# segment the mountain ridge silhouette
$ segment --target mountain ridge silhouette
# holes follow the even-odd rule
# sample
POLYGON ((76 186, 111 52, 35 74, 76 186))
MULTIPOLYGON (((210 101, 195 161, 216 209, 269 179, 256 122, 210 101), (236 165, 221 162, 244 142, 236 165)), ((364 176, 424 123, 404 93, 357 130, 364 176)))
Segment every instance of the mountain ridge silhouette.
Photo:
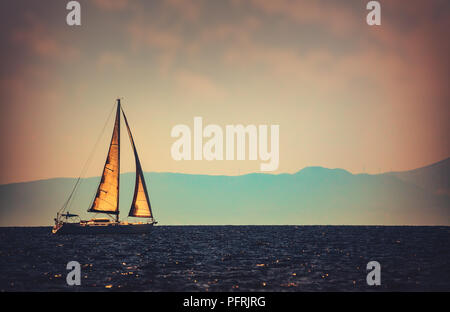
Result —
MULTIPOLYGON (((238 225, 242 224, 255 225, 282 225, 286 224, 307 225, 450 225, 450 200, 449 183, 450 157, 431 165, 404 172, 390 172, 372 175, 368 174, 354 174, 339 168, 332 169, 321 167, 306 167, 292 174, 286 173, 277 174, 257 173, 236 176, 146 172, 145 176, 155 218, 163 225, 238 225)), ((54 178, 51 179, 0 185, 0 226, 36 226, 51 225, 53 218, 68 196, 76 180, 75 178, 54 178)), ((99 177, 84 178, 69 210, 85 219, 94 217, 86 212, 98 185, 99 177)), ((134 173, 121 173, 120 219, 127 217, 134 185, 134 173)))

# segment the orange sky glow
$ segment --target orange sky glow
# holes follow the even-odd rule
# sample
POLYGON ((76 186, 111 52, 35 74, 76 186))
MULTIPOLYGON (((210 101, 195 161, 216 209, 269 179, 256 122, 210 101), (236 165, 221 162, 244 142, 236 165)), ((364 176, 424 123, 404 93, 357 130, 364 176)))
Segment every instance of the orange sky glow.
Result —
MULTIPOLYGON (((176 124, 193 125, 193 117, 202 116, 204 124, 280 125, 280 161, 277 173, 293 173, 307 166, 319 166, 371 173, 414 169, 450 156, 449 134, 450 72, 449 56, 450 3, 446 1, 382 1, 382 26, 371 27, 366 24, 366 1, 299 1, 279 0, 181 1, 97 0, 81 2, 81 26, 67 26, 65 1, 17 1, 1 1, 0 101, 0 184, 56 177, 77 177, 89 156, 117 97, 121 97, 145 171, 235 175, 259 171, 260 161, 174 161, 169 151, 175 140, 169 135, 176 124)), ((111 118, 86 176, 100 176, 112 130, 111 118)), ((122 172, 134 171, 134 160, 127 138, 123 135, 122 172)))

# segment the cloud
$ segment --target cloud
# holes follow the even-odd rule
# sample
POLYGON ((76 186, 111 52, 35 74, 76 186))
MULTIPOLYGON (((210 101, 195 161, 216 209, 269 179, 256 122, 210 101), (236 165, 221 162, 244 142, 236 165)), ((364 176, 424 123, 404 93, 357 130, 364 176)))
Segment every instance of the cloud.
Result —
POLYGON ((180 70, 174 74, 175 80, 178 86, 179 91, 184 94, 194 99, 213 99, 215 100, 222 99, 226 94, 225 90, 220 87, 209 77, 199 73, 195 73, 191 71, 185 70, 180 70))
POLYGON ((51 59, 64 60, 64 61, 74 59, 80 55, 78 48, 64 41, 64 37, 56 30, 52 30, 47 26, 32 15, 28 14, 26 17, 25 25, 11 32, 11 38, 12 42, 24 46, 31 54, 51 59))
POLYGON ((133 43, 136 45, 145 45, 149 47, 154 48, 165 51, 177 49, 181 46, 182 41, 181 37, 169 29, 159 28, 155 25, 140 25, 134 24, 129 27, 129 30, 132 36, 133 43))
POLYGON ((130 5, 131 1, 132 0, 93 0, 93 2, 98 8, 109 11, 118 11, 122 10, 126 8, 130 5))
MULTIPOLYGON (((150 96, 163 116, 159 122, 166 125, 187 111, 173 112, 165 108, 180 103, 199 103, 195 108, 205 116, 217 114, 218 122, 232 122, 237 115, 245 122, 256 120, 279 120, 283 127, 284 161, 282 170, 295 170, 307 163, 346 168, 355 171, 361 170, 363 160, 366 168, 388 170, 392 167, 399 170, 429 163, 448 155, 449 151, 449 55, 450 3, 446 0, 424 1, 382 1, 382 27, 369 27, 365 22, 367 1, 291 1, 287 0, 169 1, 94 0, 84 7, 88 12, 80 29, 64 27, 65 8, 54 1, 44 6, 37 3, 18 0, 5 5, 1 12, 4 25, 0 31, 0 37, 5 44, 1 52, 0 91, 5 100, 1 105, 3 133, 12 132, 0 139, 25 146, 23 150, 14 145, 2 153, 8 153, 9 179, 19 175, 14 162, 20 155, 34 167, 21 170, 24 178, 32 168, 36 175, 47 175, 61 149, 57 142, 65 142, 60 131, 55 131, 58 120, 84 119, 77 107, 83 103, 96 103, 89 108, 99 109, 109 96, 128 92, 145 103, 150 96), (32 144, 29 139, 37 135, 48 142, 47 147, 53 156, 30 159, 37 148, 42 153, 44 148, 32 144), (120 71, 120 75, 108 75, 107 69, 120 71), (216 100, 225 105, 210 106, 216 100), (38 122, 37 116, 48 119, 44 122, 38 122), (15 127, 22 131, 9 131, 15 127)), ((182 164, 180 170, 203 170, 200 165, 182 164)), ((86 127, 86 133, 94 130, 95 122, 86 127)), ((149 112, 156 106, 144 106, 149 112)), ((156 127, 150 131, 166 131, 156 127)))
POLYGON ((182 54, 183 44, 183 40, 180 34, 178 34, 174 29, 160 27, 153 23, 132 22, 127 28, 131 38, 131 44, 132 50, 136 53, 142 52, 142 49, 148 50, 154 53, 154 57, 157 61, 158 69, 161 74, 167 74, 171 68, 177 56, 181 52, 182 54))
POLYGON ((125 60, 124 56, 120 53, 108 51, 105 51, 100 54, 98 58, 97 63, 100 68, 113 68, 117 70, 119 70, 123 68, 125 64, 125 60))
MULTIPOLYGON (((343 35, 347 35, 352 32, 365 22, 365 13, 362 9, 361 16, 356 16, 354 12, 341 1, 337 2, 329 1, 291 0, 279 0, 275 1, 267 0, 250 0, 254 7, 269 15, 277 15, 288 18, 298 24, 307 25, 314 25, 324 27, 329 31, 335 34, 343 35)), ((365 7, 365 3, 361 2, 361 7, 365 7)))
POLYGON ((192 21, 198 20, 199 17, 202 11, 202 1, 198 0, 188 1, 190 0, 166 0, 165 3, 171 8, 176 10, 179 15, 180 16, 187 20, 192 21))
POLYGON ((228 22, 219 22, 214 25, 205 28, 201 30, 198 34, 197 41, 202 44, 206 45, 210 44, 214 42, 220 43, 230 39, 235 42, 248 42, 251 38, 255 31, 259 30, 261 27, 261 21, 257 18, 253 16, 247 16, 234 23, 228 22))

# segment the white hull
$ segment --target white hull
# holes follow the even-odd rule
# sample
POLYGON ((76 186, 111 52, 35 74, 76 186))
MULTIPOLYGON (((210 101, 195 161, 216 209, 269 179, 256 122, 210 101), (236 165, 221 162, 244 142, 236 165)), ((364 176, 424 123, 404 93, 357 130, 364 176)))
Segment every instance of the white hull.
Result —
POLYGON ((59 227, 55 226, 52 230, 52 234, 139 234, 148 233, 152 230, 154 223, 140 224, 129 224, 115 223, 111 223, 106 225, 92 225, 77 223, 64 223, 58 226, 59 227))

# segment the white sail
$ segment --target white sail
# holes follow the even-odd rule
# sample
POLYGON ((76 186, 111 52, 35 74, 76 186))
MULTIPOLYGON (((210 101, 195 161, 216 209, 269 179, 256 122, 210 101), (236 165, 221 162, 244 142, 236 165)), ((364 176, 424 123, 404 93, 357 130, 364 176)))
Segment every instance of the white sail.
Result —
POLYGON ((112 214, 119 214, 119 190, 120 168, 120 102, 118 101, 115 124, 109 150, 99 186, 94 200, 89 212, 98 212, 112 214))
POLYGON ((144 177, 142 171, 136 173, 136 177, 135 192, 133 200, 129 214, 129 216, 137 217, 141 217, 152 218, 151 207, 146 189, 144 177))
POLYGON ((130 210, 129 215, 130 216, 134 217, 153 218, 152 212, 144 176, 138 155, 131 132, 128 124, 127 119, 122 109, 123 116, 126 124, 129 136, 133 149, 135 158, 136 168, 136 172, 135 189, 133 199, 130 210))

